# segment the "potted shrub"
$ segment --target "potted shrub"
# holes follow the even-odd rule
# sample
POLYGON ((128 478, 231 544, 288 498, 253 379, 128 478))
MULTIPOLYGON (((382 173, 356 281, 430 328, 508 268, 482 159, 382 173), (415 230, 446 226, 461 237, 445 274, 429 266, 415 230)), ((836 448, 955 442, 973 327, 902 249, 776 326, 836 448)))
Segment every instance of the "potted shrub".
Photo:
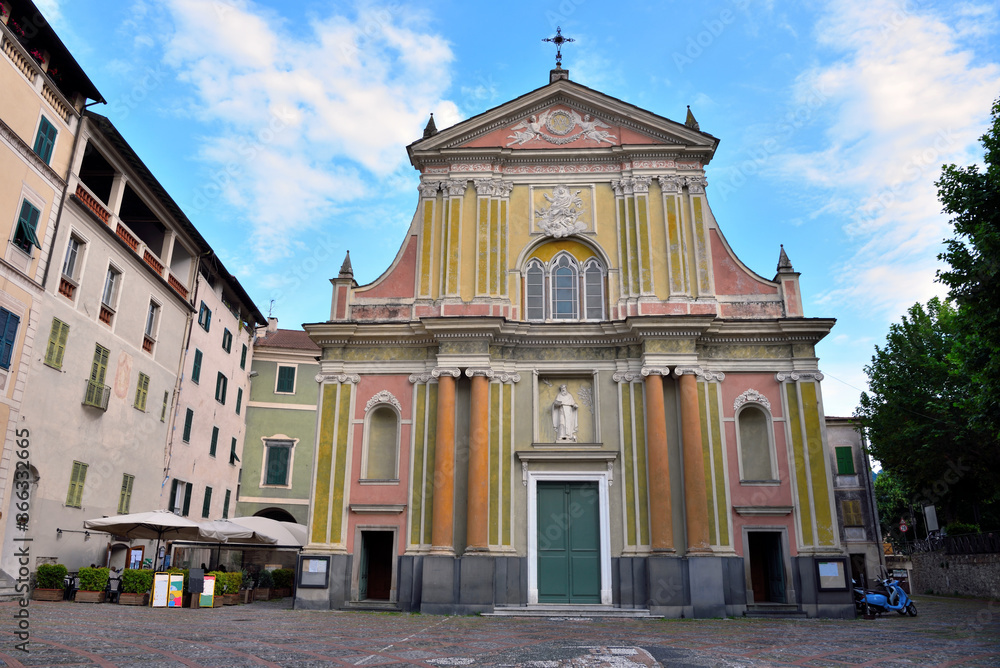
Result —
POLYGON ((38 567, 36 575, 36 585, 32 595, 32 600, 41 601, 63 601, 65 590, 65 579, 68 573, 66 566, 59 564, 43 564, 38 567))
POLYGON ((213 607, 222 607, 224 604, 224 596, 227 582, 226 573, 219 571, 212 571, 207 574, 215 577, 213 607))
POLYGON ((263 570, 258 574, 256 597, 260 600, 267 601, 271 596, 274 585, 272 571, 268 570, 263 570))
POLYGON ((251 573, 245 569, 241 572, 240 595, 240 603, 245 604, 253 603, 254 597, 254 581, 251 573))
POLYGON ((294 569, 277 569, 273 571, 274 589, 273 595, 278 598, 286 597, 291 595, 293 581, 294 579, 294 569))
POLYGON ((109 580, 109 569, 105 567, 86 567, 80 569, 78 577, 79 581, 79 585, 75 600, 84 603, 104 603, 106 596, 106 590, 109 580))
POLYGON ((224 605, 239 605, 241 583, 242 579, 242 573, 238 571, 225 573, 225 584, 224 605))
POLYGON ((119 598, 119 603, 123 605, 147 605, 149 601, 149 593, 153 585, 154 574, 153 570, 125 569, 122 573, 122 588, 119 598))

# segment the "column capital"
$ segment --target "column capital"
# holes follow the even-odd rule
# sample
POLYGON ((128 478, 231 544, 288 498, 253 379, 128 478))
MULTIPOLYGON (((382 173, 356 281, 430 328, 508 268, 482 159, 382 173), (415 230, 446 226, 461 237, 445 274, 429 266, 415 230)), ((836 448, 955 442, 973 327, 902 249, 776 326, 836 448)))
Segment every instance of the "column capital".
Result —
POLYGON ((479 368, 466 368, 465 375, 470 378, 477 376, 484 376, 492 379, 496 373, 491 368, 487 367, 483 367, 479 368))
POLYGON ((654 375, 669 377, 671 373, 669 367, 663 367, 643 366, 640 372, 643 377, 654 375))
POLYGON ((625 382, 631 382, 635 380, 640 377, 640 374, 635 372, 629 371, 624 372, 615 372, 612 377, 614 382, 620 383, 625 382))
POLYGON ((417 187, 421 197, 426 198, 434 198, 439 190, 440 188, 440 182, 435 181, 420 182, 417 187))
POLYGON ((315 375, 315 381, 320 384, 331 382, 342 383, 360 383, 360 376, 356 374, 321 374, 323 373, 315 375))
POLYGON ((788 381, 796 382, 801 380, 806 381, 821 381, 824 379, 824 375, 818 370, 814 370, 810 371, 802 371, 780 372, 776 373, 775 378, 778 383, 788 381))
POLYGON ((701 367, 695 366, 678 366, 674 368, 673 375, 678 378, 684 375, 689 375, 700 376, 704 373, 701 367))
POLYGON ((704 176, 700 175, 698 176, 688 176, 684 177, 684 183, 688 188, 691 194, 703 194, 707 185, 707 180, 704 176))
POLYGON ((663 192, 666 193, 679 194, 682 184, 682 177, 675 175, 660 175, 656 177, 663 192))
POLYGON ((462 376, 461 370, 457 368, 438 367, 431 370, 431 376, 434 378, 438 378, 442 376, 449 376, 454 378, 458 378, 462 376))
POLYGON ((521 378, 520 374, 517 372, 498 371, 494 373, 493 379, 500 381, 502 383, 516 383, 520 382, 521 378))
POLYGON ((425 383, 429 381, 432 377, 430 372, 425 372, 418 374, 411 374, 408 379, 410 383, 416 384, 419 383, 425 383))
POLYGON ((651 181, 651 176, 634 176, 631 180, 634 193, 639 194, 644 194, 648 192, 651 181))
POLYGON ((441 190, 446 193, 450 197, 455 197, 463 195, 467 189, 468 183, 465 179, 448 179, 440 182, 441 190))

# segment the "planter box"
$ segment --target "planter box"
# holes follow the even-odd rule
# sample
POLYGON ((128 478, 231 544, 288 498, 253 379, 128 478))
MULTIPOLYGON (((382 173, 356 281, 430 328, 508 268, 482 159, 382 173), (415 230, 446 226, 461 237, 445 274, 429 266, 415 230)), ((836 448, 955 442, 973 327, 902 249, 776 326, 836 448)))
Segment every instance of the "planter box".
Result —
POLYGON ((148 605, 149 599, 149 593, 127 593, 123 592, 119 594, 119 604, 123 605, 142 606, 148 605))
POLYGON ((75 602, 86 603, 104 603, 106 596, 106 592, 102 591, 97 592, 93 591, 77 590, 75 598, 75 602))
POLYGON ((214 596, 213 601, 213 608, 221 608, 224 604, 223 600, 225 596, 219 595, 221 596, 214 596))
POLYGON ((282 598, 287 597, 291 595, 291 589, 286 587, 284 588, 276 588, 272 589, 272 598, 282 598))
POLYGON ((62 601, 66 592, 62 589, 36 589, 32 593, 32 600, 37 601, 62 601))
POLYGON ((233 606, 239 604, 239 600, 240 596, 237 592, 233 594, 226 594, 222 596, 224 605, 233 606))
POLYGON ((258 600, 265 601, 269 600, 271 596, 272 590, 271 588, 258 588, 255 590, 255 599, 258 600))
POLYGON ((254 590, 250 589, 245 589, 240 591, 239 595, 241 604, 248 604, 254 602, 254 590))

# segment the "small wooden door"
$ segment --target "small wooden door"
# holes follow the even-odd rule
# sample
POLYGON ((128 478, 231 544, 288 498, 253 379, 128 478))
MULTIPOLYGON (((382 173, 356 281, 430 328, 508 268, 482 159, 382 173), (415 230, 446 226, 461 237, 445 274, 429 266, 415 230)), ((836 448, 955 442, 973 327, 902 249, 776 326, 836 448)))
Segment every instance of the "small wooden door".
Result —
POLYGON ((361 552, 359 566, 359 579, 358 596, 359 600, 390 600, 391 594, 393 554, 393 531, 362 531, 361 552))

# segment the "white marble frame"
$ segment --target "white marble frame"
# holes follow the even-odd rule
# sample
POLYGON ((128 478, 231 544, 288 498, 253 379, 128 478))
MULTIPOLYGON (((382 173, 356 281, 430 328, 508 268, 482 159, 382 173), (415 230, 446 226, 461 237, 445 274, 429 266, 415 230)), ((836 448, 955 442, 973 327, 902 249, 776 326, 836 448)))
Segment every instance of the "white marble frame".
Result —
POLYGON ((599 494, 600 554, 601 581, 600 592, 602 605, 613 605, 611 570, 609 483, 607 471, 587 472, 552 471, 534 472, 529 470, 527 474, 528 478, 527 519, 527 571, 528 605, 538 605, 537 524, 537 482, 542 481, 573 482, 597 482, 599 494))

